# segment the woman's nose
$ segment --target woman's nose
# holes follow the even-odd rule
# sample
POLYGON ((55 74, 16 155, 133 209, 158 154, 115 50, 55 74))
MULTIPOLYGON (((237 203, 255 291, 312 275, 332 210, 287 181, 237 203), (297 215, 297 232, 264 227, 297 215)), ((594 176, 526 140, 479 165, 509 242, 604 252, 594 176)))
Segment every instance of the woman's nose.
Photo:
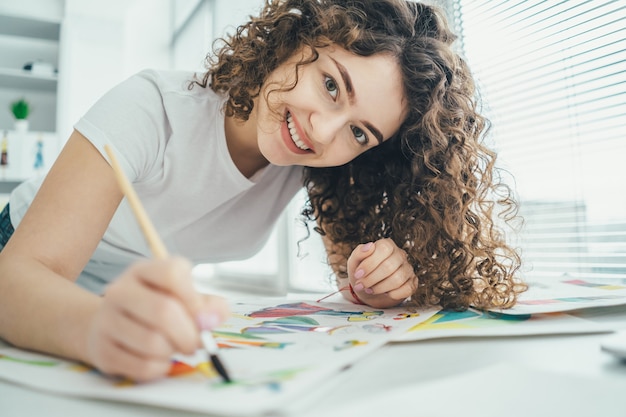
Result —
POLYGON ((341 130, 345 127, 346 123, 345 117, 336 113, 326 112, 324 113, 316 113, 311 116, 311 125, 313 130, 312 135, 314 140, 319 143, 327 145, 331 143, 340 134, 341 130))

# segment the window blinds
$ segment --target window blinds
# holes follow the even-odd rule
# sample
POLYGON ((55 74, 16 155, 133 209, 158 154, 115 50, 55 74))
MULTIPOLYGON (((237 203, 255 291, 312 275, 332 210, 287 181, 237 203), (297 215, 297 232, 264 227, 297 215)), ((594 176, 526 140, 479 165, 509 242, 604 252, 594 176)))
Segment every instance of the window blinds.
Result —
POLYGON ((574 0, 559 1, 449 0, 456 33, 460 35, 459 45, 477 79, 485 113, 493 124, 486 139, 498 153, 498 165, 511 173, 525 224, 515 243, 522 249, 523 274, 526 278, 537 279, 566 275, 574 278, 626 282, 626 1, 574 0))

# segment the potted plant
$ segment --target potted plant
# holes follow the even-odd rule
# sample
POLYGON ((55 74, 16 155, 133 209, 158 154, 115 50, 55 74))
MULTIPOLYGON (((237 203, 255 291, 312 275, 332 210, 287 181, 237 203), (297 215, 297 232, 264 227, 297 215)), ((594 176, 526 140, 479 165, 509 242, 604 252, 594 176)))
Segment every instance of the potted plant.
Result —
POLYGON ((15 127, 16 131, 20 132, 24 132, 28 130, 28 117, 30 113, 30 104, 23 98, 12 102, 10 108, 15 119, 15 127))

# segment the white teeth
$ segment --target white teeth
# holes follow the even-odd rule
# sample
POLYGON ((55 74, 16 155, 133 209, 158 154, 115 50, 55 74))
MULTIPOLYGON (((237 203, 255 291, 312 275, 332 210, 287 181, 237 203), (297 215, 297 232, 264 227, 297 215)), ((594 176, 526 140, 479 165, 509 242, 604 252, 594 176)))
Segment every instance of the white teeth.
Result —
POLYGON ((308 150, 311 148, 308 148, 305 144, 300 138, 295 127, 295 124, 290 113, 287 113, 287 124, 292 140, 296 146, 300 149, 304 150, 308 150))

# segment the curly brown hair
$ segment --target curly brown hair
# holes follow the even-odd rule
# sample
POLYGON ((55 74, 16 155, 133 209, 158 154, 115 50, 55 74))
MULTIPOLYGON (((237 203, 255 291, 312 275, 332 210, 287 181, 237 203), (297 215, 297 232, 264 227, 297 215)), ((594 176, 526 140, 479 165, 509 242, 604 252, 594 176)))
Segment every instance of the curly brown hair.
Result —
POLYGON ((496 154, 483 143, 489 122, 479 113, 477 91, 471 74, 465 62, 451 47, 456 37, 450 30, 441 11, 428 5, 402 0, 286 0, 266 2, 259 15, 237 29, 235 34, 221 40, 207 60, 208 69, 200 85, 228 95, 226 114, 247 121, 264 82, 272 71, 305 45, 315 53, 303 65, 318 58, 315 49, 335 44, 361 56, 389 53, 399 63, 408 110, 406 119, 397 133, 387 141, 342 166, 326 168, 304 167, 304 184, 310 197, 302 213, 306 220, 318 222, 314 229, 333 243, 341 261, 332 266, 340 277, 346 277, 346 259, 358 244, 388 237, 405 250, 420 284, 410 300, 416 305, 462 310, 471 305, 481 308, 511 307, 526 286, 514 276, 522 263, 518 253, 508 245, 496 218, 508 225, 517 215, 517 205, 508 186, 501 181, 495 164, 496 154))

